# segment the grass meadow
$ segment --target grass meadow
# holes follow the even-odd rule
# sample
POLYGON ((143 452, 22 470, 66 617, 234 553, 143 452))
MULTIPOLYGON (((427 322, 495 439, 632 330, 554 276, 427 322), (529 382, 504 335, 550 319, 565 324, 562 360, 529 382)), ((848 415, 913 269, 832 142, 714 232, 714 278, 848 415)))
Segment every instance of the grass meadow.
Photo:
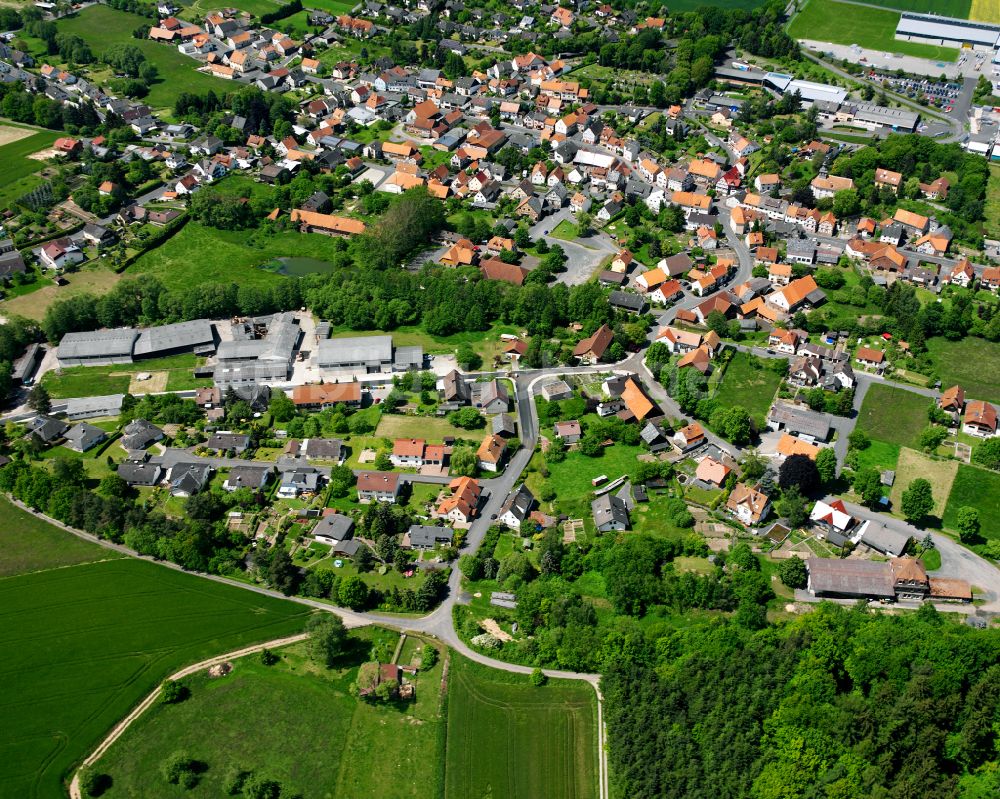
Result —
POLYGON ((981 533, 986 539, 1000 539, 1000 474, 971 466, 960 465, 953 481, 944 514, 943 521, 944 527, 955 530, 957 526, 957 515, 960 508, 967 506, 976 508, 980 513, 981 533))
POLYGON ((912 481, 918 478, 928 479, 932 487, 934 502, 932 515, 940 519, 944 514, 946 505, 959 465, 957 461, 933 459, 913 449, 901 448, 896 469, 896 478, 889 495, 896 510, 901 512, 902 495, 912 481))
POLYGON ((788 34, 794 38, 848 45, 856 44, 862 47, 886 52, 897 53, 941 61, 954 62, 957 58, 957 49, 896 40, 894 35, 900 16, 898 11, 826 0, 809 0, 808 4, 797 14, 788 26, 788 34))
POLYGON ((965 390, 967 397, 995 402, 1000 402, 1000 347, 975 337, 969 336, 958 341, 937 337, 926 340, 927 348, 933 357, 936 373, 941 380, 943 389, 959 383, 965 390))
POLYGON ((961 19, 970 19, 970 10, 974 4, 974 0, 864 0, 869 5, 873 5, 901 11, 920 13, 932 13, 942 16, 948 16, 961 19))
MULTIPOLYGON (((0 147, 0 164, 4 165, 0 173, 0 208, 7 208, 23 195, 39 184, 40 180, 36 173, 46 166, 46 162, 28 158, 27 156, 50 147, 60 135, 56 131, 38 130, 30 135, 4 145, 0 147)), ((0 120, 0 127, 21 128, 24 126, 0 120)))
POLYGON ((713 399, 725 407, 742 406, 751 414, 759 429, 763 428, 768 412, 781 381, 781 376, 768 368, 766 361, 743 352, 736 352, 726 368, 725 372, 713 399))
POLYGON ((73 768, 125 714, 163 678, 185 664, 252 643, 301 631, 308 612, 298 605, 253 594, 139 560, 115 557, 102 548, 79 546, 84 543, 19 512, 5 502, 0 505, 0 527, 5 545, 4 576, 0 581, 0 651, 6 653, 0 671, 5 690, 0 701, 0 796, 24 799, 57 799, 65 796, 64 782, 73 768), (30 550, 20 536, 29 538, 35 547, 30 550), (8 559, 7 552, 16 552, 16 560, 8 559))
POLYGON ((213 679, 202 673, 186 680, 192 695, 177 705, 154 705, 108 752, 96 767, 113 778, 106 799, 158 797, 212 798, 226 795, 225 783, 231 769, 238 768, 265 775, 281 783, 283 795, 312 799, 355 796, 420 797, 433 794, 441 779, 443 724, 441 701, 442 660, 431 670, 416 677, 416 701, 396 704, 368 703, 350 694, 360 663, 370 658, 374 637, 383 651, 391 654, 399 635, 371 628, 352 632, 350 654, 332 670, 323 669, 308 659, 301 643, 279 651, 281 661, 267 668, 254 656, 233 661, 234 670, 223 679, 213 679), (159 763, 180 747, 207 766, 198 785, 190 791, 166 783, 160 776, 159 763))
POLYGON ((920 433, 928 424, 927 410, 930 404, 931 399, 906 390, 883 384, 873 384, 869 389, 862 404, 857 421, 857 429, 863 430, 873 439, 906 447, 916 447, 920 433))
POLYGON ((96 396, 127 392, 133 375, 144 372, 154 373, 167 372, 166 388, 170 390, 187 390, 206 385, 211 385, 211 380, 199 380, 191 376, 198 360, 191 352, 178 355, 140 361, 132 364, 120 364, 100 366, 82 366, 47 372, 42 378, 42 382, 52 397, 57 399, 86 396, 96 396))
POLYGON ((449 674, 448 727, 445 785, 445 799, 468 799, 472 797, 544 797, 548 799, 595 799, 598 795, 597 772, 596 705, 593 689, 583 682, 552 681, 544 687, 533 687, 526 676, 492 670, 454 655, 449 674))

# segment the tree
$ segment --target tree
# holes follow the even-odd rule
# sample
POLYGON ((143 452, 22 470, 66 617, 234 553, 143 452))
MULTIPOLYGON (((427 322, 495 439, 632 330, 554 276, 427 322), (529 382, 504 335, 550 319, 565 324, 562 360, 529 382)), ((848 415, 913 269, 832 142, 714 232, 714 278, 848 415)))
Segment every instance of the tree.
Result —
POLYGON ((871 445, 871 440, 867 434, 863 431, 856 428, 848 437, 849 445, 851 449, 860 450, 868 449, 871 445))
POLYGON ((536 668, 531 672, 530 678, 532 685, 539 687, 544 686, 547 681, 547 677, 540 668, 536 668))
POLYGON ((112 781, 109 775, 89 769, 85 769, 80 772, 79 779, 80 789, 84 796, 91 797, 98 797, 104 794, 107 789, 111 786, 112 781))
POLYGON ((929 481, 923 478, 917 478, 912 481, 902 495, 901 508, 905 518, 913 524, 920 525, 924 522, 927 515, 933 510, 934 502, 931 485, 929 481))
POLYGON ((793 556, 781 562, 779 569, 779 576, 782 581, 787 587, 795 589, 805 588, 807 584, 808 574, 804 561, 799 556, 793 556))
POLYGON ((957 520, 957 528, 961 541, 966 544, 975 542, 979 539, 980 531, 980 519, 979 512, 976 508, 968 506, 964 506, 958 509, 957 520))
POLYGON ((190 695, 190 691, 187 686, 180 682, 171 680, 167 680, 162 685, 160 697, 160 701, 165 704, 175 704, 183 701, 190 695))
POLYGON ((936 450, 944 440, 947 434, 946 428, 934 425, 928 425, 921 433, 919 439, 920 447, 927 452, 932 452, 936 450))
POLYGON ((263 648, 260 653, 260 661, 262 665, 271 666, 277 663, 280 659, 279 655, 273 651, 267 648, 263 648))
POLYGON ((48 414, 51 410, 51 399, 48 390, 40 381, 33 387, 29 393, 27 403, 36 413, 43 414, 48 414))
POLYGON ((706 323, 708 327, 721 337, 726 337, 728 334, 728 321, 725 315, 721 312, 717 310, 713 310, 708 315, 706 319, 706 323))
POLYGON ((469 430, 480 429, 485 426, 486 420, 484 416, 475 408, 470 406, 466 406, 451 412, 448 416, 448 421, 455 426, 469 430))
POLYGON ((827 485, 835 480, 837 467, 836 454, 832 448, 822 448, 817 455, 815 463, 820 481, 823 485, 827 485))
POLYGON ((458 349, 456 355, 457 361, 465 370, 478 370, 482 365, 482 358, 469 344, 463 344, 458 349))
POLYGON ((986 440, 976 446, 973 451, 972 460, 977 463, 990 469, 996 470, 1000 470, 1000 438, 993 437, 986 440))
POLYGON ((281 786, 278 782, 260 775, 249 775, 243 784, 242 793, 244 799, 279 799, 281 792, 281 786))
POLYGON ((298 569, 294 565, 290 554, 284 546, 280 545, 272 551, 267 567, 266 574, 267 582, 274 588, 289 596, 294 595, 298 579, 298 569))
POLYGON ((779 469, 779 485, 783 490, 795 484, 804 493, 808 493, 818 486, 820 477, 816 463, 806 455, 794 454, 787 457, 779 469))
POLYGON ((370 592, 366 583, 357 575, 348 577, 342 581, 338 593, 339 599, 342 604, 354 610, 362 610, 367 604, 369 600, 370 592))
POLYGON ((776 509, 781 516, 786 519, 791 527, 798 528, 805 524, 808 518, 808 514, 806 509, 807 501, 796 484, 792 485, 783 491, 781 498, 776 504, 776 509))
MULTIPOLYGON (((347 632, 340 617, 332 613, 324 613, 310 617, 307 626, 307 631, 309 635, 307 646, 310 657, 316 662, 329 668, 333 667, 346 650, 347 632)), ((356 577, 347 579, 360 579, 356 577)))
POLYGON ((883 496, 883 489, 880 471, 873 467, 868 467, 855 474, 853 486, 854 490, 861 498, 864 504, 873 507, 879 504, 883 496))
POLYGON ((277 390, 272 393, 272 397, 269 406, 269 410, 275 421, 282 422, 287 422, 296 414, 296 407, 293 401, 283 391, 277 390))
POLYGON ((470 447, 465 446, 454 449, 451 459, 452 474, 474 477, 478 474, 478 458, 475 450, 470 447))

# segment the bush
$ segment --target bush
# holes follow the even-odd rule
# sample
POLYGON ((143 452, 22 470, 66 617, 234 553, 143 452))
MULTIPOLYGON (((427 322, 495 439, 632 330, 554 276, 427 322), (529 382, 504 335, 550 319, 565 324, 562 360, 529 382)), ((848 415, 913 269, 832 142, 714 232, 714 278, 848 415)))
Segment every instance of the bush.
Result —
POLYGON ((180 785, 188 791, 198 783, 199 775, 204 766, 184 752, 175 752, 164 761, 161 766, 161 774, 168 783, 180 785))
POLYGON ((111 787, 112 781, 109 775, 87 769, 81 772, 79 776, 79 783, 82 794, 88 797, 98 797, 102 795, 111 787))
POLYGON ((439 656, 438 650, 433 646, 428 644, 423 647, 421 655, 421 669, 427 671, 431 669, 437 664, 439 656))
POLYGON ((536 668, 531 672, 530 678, 532 685, 539 687, 543 686, 547 683, 547 678, 540 668, 536 668))

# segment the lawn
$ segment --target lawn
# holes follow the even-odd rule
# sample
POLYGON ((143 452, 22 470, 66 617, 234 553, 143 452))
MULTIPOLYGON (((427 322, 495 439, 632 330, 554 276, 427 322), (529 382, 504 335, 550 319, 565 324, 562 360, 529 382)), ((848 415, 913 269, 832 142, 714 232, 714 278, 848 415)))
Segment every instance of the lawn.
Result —
POLYGON ((198 62, 181 54, 174 45, 156 43, 148 39, 134 39, 131 33, 138 27, 150 27, 149 18, 99 5, 94 5, 84 9, 77 14, 57 21, 59 32, 79 36, 91 46, 96 55, 112 44, 124 43, 138 46, 147 58, 158 69, 158 77, 144 101, 156 108, 172 108, 177 97, 183 92, 204 93, 212 89, 221 95, 233 89, 233 84, 197 71, 198 62))
POLYGON ((988 237, 995 238, 1000 235, 1000 165, 990 164, 990 174, 987 185, 985 212, 985 232, 988 237))
POLYGON ((957 341, 937 337, 926 340, 927 347, 934 359, 935 369, 944 389, 959 383, 965 390, 967 397, 995 402, 1000 402, 1000 345, 970 336, 957 341))
POLYGON ((980 513, 981 533, 986 539, 1000 539, 1000 474, 966 465, 960 465, 951 488, 943 519, 943 527, 955 530, 957 526, 957 515, 960 508, 967 506, 976 508, 980 513))
POLYGON ((276 258, 293 253, 297 256, 327 260, 331 259, 335 251, 335 239, 317 234, 303 234, 293 231, 285 231, 265 238, 261 241, 248 241, 247 231, 225 231, 203 226, 195 222, 189 222, 180 232, 159 247, 143 255, 127 270, 128 274, 147 273, 156 275, 168 288, 186 288, 205 283, 234 283, 259 286, 271 285, 286 278, 273 272, 258 268, 276 258))
POLYGON ((119 553, 99 546, 62 531, 11 504, 6 498, 0 498, 0 517, 4 522, 0 527, 0 548, 3 552, 3 557, 0 561, 0 580, 10 576, 122 557, 119 553))
POLYGON ((901 501, 903 493, 914 479, 921 478, 927 479, 931 483, 934 500, 933 517, 943 518, 950 491, 959 467, 958 462, 953 460, 935 460, 915 450, 903 447, 900 452, 896 470, 896 478, 889 494, 893 504, 894 511, 901 512, 901 501))
POLYGON ((376 436, 392 439, 401 438, 420 438, 433 442, 439 442, 446 436, 458 438, 480 439, 486 434, 486 428, 471 431, 456 427, 449 423, 446 418, 392 414, 383 414, 375 432, 376 436))
POLYGON ((766 361, 742 352, 736 352, 726 368, 725 372, 713 399, 725 407, 742 406, 749 412, 756 422, 759 429, 763 428, 766 417, 781 380, 781 376, 768 368, 766 361))
POLYGON ((0 310, 5 315, 15 315, 37 320, 41 320, 49 306, 56 300, 83 293, 105 294, 121 279, 121 275, 99 264, 83 267, 80 272, 64 273, 67 285, 57 286, 49 281, 30 293, 15 297, 0 304, 0 310))
POLYGON ((281 661, 268 668, 253 656, 234 661, 231 675, 215 680, 202 673, 187 680, 192 696, 177 705, 156 705, 126 733, 97 765, 114 780, 106 799, 121 797, 217 797, 225 795, 229 768, 238 767, 268 776, 282 784, 282 795, 314 799, 336 796, 422 797, 440 782, 442 756, 441 665, 416 677, 416 701, 403 704, 370 703, 350 694, 360 664, 371 657, 372 636, 379 636, 382 650, 391 653, 399 636, 384 630, 367 629, 352 633, 350 653, 334 669, 321 668, 308 659, 301 643, 280 651, 281 661), (190 791, 164 783, 159 773, 160 762, 180 747, 209 766, 198 785, 190 791))
MULTIPOLYGON (((187 390, 203 385, 211 385, 211 380, 196 380, 192 375, 197 359, 193 354, 187 353, 156 359, 151 359, 129 364, 73 367, 47 372, 41 380, 54 399, 88 396, 96 396, 127 392, 134 374, 144 372, 154 373, 167 372, 167 387, 172 390, 187 390)), ((155 388, 150 380, 150 389, 155 388)))
POLYGON ((448 725, 445 788, 446 799, 468 799, 472 797, 544 797, 548 799, 591 799, 598 796, 597 775, 596 709, 592 687, 584 683, 553 681, 541 688, 530 685, 526 676, 492 670, 454 655, 449 674, 448 725))
POLYGON ((576 224, 567 219, 563 219, 552 229, 549 235, 554 238, 571 242, 575 242, 579 239, 578 228, 576 224))
MULTIPOLYGON (((566 454, 565 460, 559 463, 549 463, 550 476, 548 480, 555 492, 557 498, 554 503, 560 513, 566 514, 573 518, 583 517, 589 522, 591 518, 590 509, 594 488, 590 480, 601 475, 607 475, 610 482, 625 474, 634 474, 638 465, 637 456, 646 451, 643 447, 626 445, 619 443, 605 448, 600 457, 590 457, 573 450, 566 454)), ((534 480, 529 479, 529 486, 538 494, 534 480)), ((541 481, 540 475, 536 472, 528 476, 541 481)), ((542 431, 546 436, 551 431, 542 431)))
POLYGON ((958 56, 956 49, 896 40, 894 36, 900 17, 900 12, 826 0, 809 0, 805 8, 796 15, 788 27, 788 34, 794 38, 848 45, 855 44, 869 49, 915 56, 936 60, 954 62, 958 56))
POLYGON ((880 471, 896 469, 900 454, 900 445, 893 444, 877 440, 872 440, 868 448, 858 451, 858 471, 872 467, 879 469, 880 471))
POLYGON ((27 136, 11 142, 0 147, 0 162, 5 166, 0 173, 0 208, 7 208, 17 199, 35 187, 41 181, 34 175, 47 165, 46 162, 28 158, 27 156, 50 147, 59 135, 56 131, 36 130, 5 121, 0 121, 0 128, 14 128, 25 131, 33 131, 27 136))
MULTIPOLYGON (((187 664, 259 641, 290 635, 301 629, 307 612, 301 606, 215 583, 154 564, 127 558, 67 567, 65 548, 52 544, 48 549, 52 560, 34 559, 30 567, 65 566, 36 573, 8 577, 0 581, 0 648, 5 654, 3 672, 5 691, 0 703, 0 795, 14 797, 65 797, 64 778, 119 719, 168 674, 187 664)), ((0 508, 5 520, 0 529, 19 522, 20 517, 8 513, 9 507, 0 508)))
POLYGON ((916 446, 920 433, 928 424, 927 410, 931 402, 930 398, 899 388, 882 384, 873 384, 868 390, 859 413, 856 428, 864 431, 870 438, 903 446, 916 446))

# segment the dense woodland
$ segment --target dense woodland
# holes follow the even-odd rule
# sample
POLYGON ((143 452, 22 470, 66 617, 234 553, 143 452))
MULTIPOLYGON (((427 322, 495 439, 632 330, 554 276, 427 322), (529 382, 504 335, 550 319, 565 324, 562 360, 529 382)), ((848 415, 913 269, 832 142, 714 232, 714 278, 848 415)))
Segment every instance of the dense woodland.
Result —
POLYGON ((1000 717, 1000 630, 976 630, 947 620, 928 605, 916 613, 891 616, 826 604, 792 621, 755 631, 730 621, 677 630, 664 626, 623 631, 603 678, 611 764, 618 795, 642 799, 669 796, 679 799, 942 799, 953 797, 980 799, 1000 795, 1000 763, 997 746, 1000 717))

